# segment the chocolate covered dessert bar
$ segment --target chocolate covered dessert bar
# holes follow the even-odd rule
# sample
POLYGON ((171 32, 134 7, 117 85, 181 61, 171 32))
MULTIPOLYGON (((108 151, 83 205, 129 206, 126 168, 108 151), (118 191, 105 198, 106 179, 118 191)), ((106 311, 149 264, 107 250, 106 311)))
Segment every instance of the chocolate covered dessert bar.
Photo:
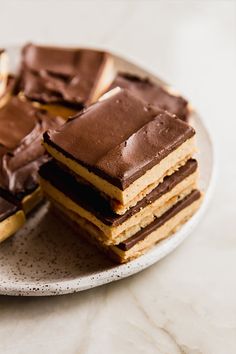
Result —
POLYGON ((166 110, 173 114, 177 115, 181 119, 187 122, 190 111, 188 102, 186 99, 170 90, 169 88, 153 82, 147 78, 142 78, 136 75, 131 74, 127 73, 118 73, 116 77, 109 88, 109 90, 118 87, 130 90, 133 94, 151 104, 159 106, 161 109, 166 110))
POLYGON ((41 143, 42 133, 49 128, 55 128, 64 121, 58 117, 50 117, 45 111, 35 108, 31 103, 23 101, 17 97, 12 97, 8 103, 0 110, 0 188, 7 191, 21 203, 25 212, 30 211, 38 202, 42 198, 40 189, 38 183, 37 171, 39 166, 48 160, 48 156, 45 155, 45 151, 41 143))
POLYGON ((44 145, 49 154, 86 182, 90 184, 109 200, 113 210, 118 214, 123 214, 129 209, 134 206, 161 183, 165 177, 177 171, 191 157, 195 150, 194 137, 195 133, 194 129, 181 120, 155 106, 149 105, 126 90, 122 89, 94 104, 68 121, 61 127, 55 130, 49 130, 44 135, 44 145))
POLYGON ((114 77, 113 61, 112 57, 109 53, 101 51, 89 49, 73 49, 57 47, 45 47, 32 44, 27 44, 22 51, 22 60, 19 89, 27 98, 47 104, 61 104, 73 107, 80 108, 93 102, 107 89, 114 77))

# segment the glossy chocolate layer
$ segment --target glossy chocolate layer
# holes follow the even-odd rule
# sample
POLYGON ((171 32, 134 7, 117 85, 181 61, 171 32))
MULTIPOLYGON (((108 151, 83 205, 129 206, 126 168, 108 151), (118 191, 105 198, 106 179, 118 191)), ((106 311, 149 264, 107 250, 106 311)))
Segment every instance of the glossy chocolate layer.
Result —
POLYGON ((61 119, 48 116, 45 111, 37 109, 27 102, 25 102, 16 97, 12 97, 7 105, 0 110, 0 187, 7 190, 20 199, 26 194, 34 190, 38 186, 37 177, 37 171, 39 166, 48 160, 41 142, 43 132, 49 128, 56 127, 63 122, 61 119))
POLYGON ((19 208, 16 203, 15 205, 6 195, 5 192, 0 189, 0 222, 4 220, 14 214, 19 210, 19 208))
POLYGON ((54 102, 61 103, 69 103, 77 105, 83 105, 89 100, 97 80, 108 56, 105 52, 87 49, 75 49, 35 46, 37 45, 29 44, 22 49, 22 63, 19 89, 30 99, 37 100, 41 102, 50 103, 54 102))
POLYGON ((143 208, 152 203, 166 193, 173 189, 174 187, 188 176, 196 171, 197 167, 197 160, 191 159, 175 173, 170 176, 165 177, 163 183, 159 184, 156 188, 140 201, 137 205, 130 209, 123 215, 117 215, 111 210, 109 202, 101 196, 101 194, 88 185, 79 183, 73 175, 59 167, 57 163, 53 160, 41 166, 39 172, 40 176, 46 180, 77 204, 93 214, 105 224, 112 226, 116 226, 124 222, 130 217, 138 212, 143 208))
POLYGON ((161 109, 169 111, 171 113, 176 115, 183 120, 187 121, 188 115, 189 114, 188 107, 188 103, 183 97, 174 95, 170 93, 163 87, 151 81, 147 78, 141 78, 135 75, 130 74, 126 73, 119 73, 112 84, 109 89, 113 88, 118 87, 124 88, 129 90, 138 97, 153 105, 158 105, 161 109))
POLYGON ((166 212, 160 217, 155 219, 151 224, 142 229, 133 236, 124 241, 115 247, 117 247, 121 249, 121 250, 126 251, 130 249, 136 244, 140 241, 143 240, 150 234, 163 225, 182 210, 187 207, 195 201, 199 199, 201 195, 199 191, 198 190, 194 190, 187 196, 176 204, 170 209, 166 212))
POLYGON ((48 131, 44 136, 45 142, 51 145, 66 156, 71 158, 95 173, 106 179, 123 190, 148 170, 158 163, 170 153, 180 146, 184 142, 195 134, 194 129, 184 122, 174 117, 167 112, 163 111, 158 108, 145 103, 126 90, 121 90, 109 98, 94 104, 58 129, 53 131, 48 131))

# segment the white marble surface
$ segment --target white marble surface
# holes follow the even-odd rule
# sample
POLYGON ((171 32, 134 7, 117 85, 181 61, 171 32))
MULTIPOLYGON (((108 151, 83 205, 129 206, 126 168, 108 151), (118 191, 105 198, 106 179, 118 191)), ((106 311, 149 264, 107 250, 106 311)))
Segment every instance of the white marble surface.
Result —
POLYGON ((134 59, 171 83, 189 97, 204 117, 213 134, 217 148, 218 164, 218 176, 214 198, 206 216, 191 237, 170 256, 142 273, 119 282, 81 293, 54 298, 18 298, 0 297, 0 354, 40 354, 45 353, 68 354, 126 353, 189 354, 236 354, 236 210, 235 206, 236 190, 235 134, 236 124, 235 107, 236 57, 236 1, 118 1, 114 2, 86 1, 0 1, 0 46, 19 43, 29 40, 51 43, 81 44, 107 48, 121 54, 134 59))

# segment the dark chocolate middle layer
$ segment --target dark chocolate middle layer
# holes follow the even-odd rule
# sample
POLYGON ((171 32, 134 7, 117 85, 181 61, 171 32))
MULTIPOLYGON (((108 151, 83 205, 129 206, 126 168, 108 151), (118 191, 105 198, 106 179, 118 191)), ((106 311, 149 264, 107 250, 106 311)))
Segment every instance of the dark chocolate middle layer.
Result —
POLYGON ((176 149, 188 139, 192 137, 195 133, 194 129, 184 122, 168 113, 146 103, 132 95, 128 90, 122 90, 107 99, 96 103, 78 115, 66 122, 63 126, 56 130, 45 133, 44 138, 45 142, 52 146, 64 155, 72 159, 123 190, 147 171, 176 149))
POLYGON ((191 159, 175 173, 170 176, 165 177, 163 182, 160 184, 145 197, 135 206, 130 209, 123 215, 116 215, 111 209, 108 201, 102 197, 100 193, 88 185, 77 182, 74 176, 60 168, 55 161, 50 161, 42 166, 39 171, 40 176, 49 182, 56 188, 76 203, 93 214, 105 224, 112 226, 116 226, 121 224, 133 215, 140 211, 143 208, 152 203, 163 195, 171 190, 179 183, 197 170, 197 160, 191 159))
POLYGON ((133 236, 132 236, 115 247, 117 247, 124 251, 126 251, 130 249, 136 244, 140 241, 143 240, 150 234, 163 225, 169 220, 176 215, 182 210, 200 198, 201 194, 198 190, 194 190, 188 195, 183 199, 176 204, 170 209, 161 216, 157 218, 150 224, 144 228, 142 229, 133 236))
POLYGON ((177 115, 177 116, 187 122, 188 114, 188 102, 182 97, 178 95, 174 95, 170 93, 163 87, 153 82, 147 78, 141 78, 135 75, 127 73, 119 73, 115 79, 108 90, 118 87, 127 89, 138 97, 153 105, 158 105, 161 109, 166 110, 173 114, 177 115))
POLYGON ((0 187, 10 192, 20 200, 25 195, 33 191, 38 185, 37 171, 39 166, 48 160, 47 156, 41 142, 43 132, 49 128, 54 128, 63 122, 60 118, 50 117, 45 111, 37 109, 29 103, 23 101, 16 97, 12 97, 8 103, 0 110, 0 187))

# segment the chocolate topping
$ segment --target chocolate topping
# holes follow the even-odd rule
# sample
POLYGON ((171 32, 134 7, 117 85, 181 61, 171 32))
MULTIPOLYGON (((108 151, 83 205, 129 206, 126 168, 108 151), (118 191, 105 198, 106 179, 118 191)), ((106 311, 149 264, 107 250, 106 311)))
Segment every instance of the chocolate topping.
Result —
POLYGON ((55 127, 62 123, 61 118, 53 118, 47 115, 45 111, 37 109, 27 102, 25 102, 16 97, 12 97, 8 104, 3 107, 0 111, 0 187, 7 190, 20 199, 26 194, 34 190, 38 186, 37 177, 37 171, 39 166, 48 160, 41 143, 42 134, 46 129, 55 127))
POLYGON ((88 185, 86 184, 79 183, 73 175, 59 167, 57 163, 53 160, 41 166, 39 173, 41 177, 50 182, 55 187, 71 199, 77 204, 93 214, 105 224, 112 226, 116 226, 122 223, 148 205, 152 203, 166 193, 173 189, 174 187, 188 176, 195 172, 197 168, 197 160, 191 159, 175 173, 170 176, 165 177, 163 183, 160 184, 145 197, 135 206, 130 209, 123 215, 117 215, 111 210, 109 202, 102 197, 100 193, 88 185))
POLYGON ((12 202, 10 197, 8 198, 5 192, 0 189, 0 222, 4 220, 10 216, 16 213, 19 209, 19 207, 15 204, 12 202))
POLYGON ((44 138, 45 142, 51 145, 66 156, 75 160, 103 178, 109 181, 123 190, 126 188, 134 181, 177 148, 185 141, 195 134, 194 129, 184 122, 168 113, 146 103, 134 96, 128 90, 121 90, 111 97, 96 103, 76 116, 61 127, 56 130, 45 133, 44 138))
POLYGON ((101 51, 86 49, 74 49, 36 46, 32 44, 27 44, 22 51, 22 63, 20 83, 19 87, 28 98, 42 102, 49 103, 55 102, 60 103, 65 102, 81 106, 89 101, 95 85, 104 66, 109 54, 101 51))
POLYGON ((133 236, 124 241, 115 247, 117 247, 124 251, 126 251, 130 249, 136 244, 140 241, 143 240, 150 234, 163 225, 182 210, 200 198, 201 194, 198 190, 194 190, 187 196, 176 204, 170 209, 166 212, 160 217, 155 219, 151 224, 142 229, 133 236))
POLYGON ((170 93, 163 87, 151 81, 147 78, 141 78, 135 75, 130 74, 126 73, 119 73, 113 82, 109 89, 109 90, 117 87, 124 88, 130 90, 133 94, 151 104, 159 106, 161 109, 169 111, 171 113, 176 115, 183 120, 187 121, 188 116, 189 112, 187 107, 188 103, 183 97, 174 95, 170 93))

